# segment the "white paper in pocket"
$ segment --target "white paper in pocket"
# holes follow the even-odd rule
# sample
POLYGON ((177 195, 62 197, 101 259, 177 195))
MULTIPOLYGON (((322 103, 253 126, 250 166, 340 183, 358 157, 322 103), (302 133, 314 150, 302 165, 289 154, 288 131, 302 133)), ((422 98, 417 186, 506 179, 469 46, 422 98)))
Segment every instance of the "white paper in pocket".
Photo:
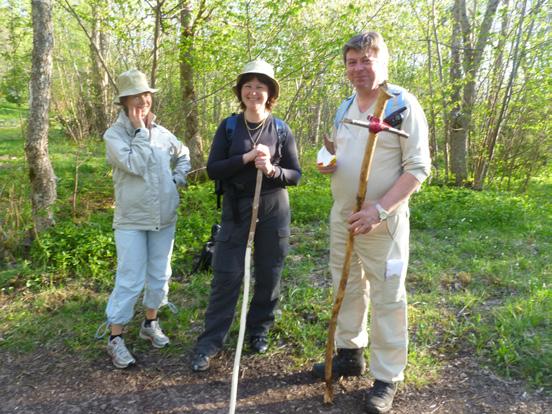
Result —
POLYGON ((386 263, 386 269, 385 278, 388 279, 394 277, 401 277, 402 272, 404 264, 404 261, 399 259, 389 259, 386 263))
POLYGON ((322 146, 317 155, 317 164, 325 167, 327 166, 334 165, 336 161, 336 157, 327 150, 325 146, 322 146))

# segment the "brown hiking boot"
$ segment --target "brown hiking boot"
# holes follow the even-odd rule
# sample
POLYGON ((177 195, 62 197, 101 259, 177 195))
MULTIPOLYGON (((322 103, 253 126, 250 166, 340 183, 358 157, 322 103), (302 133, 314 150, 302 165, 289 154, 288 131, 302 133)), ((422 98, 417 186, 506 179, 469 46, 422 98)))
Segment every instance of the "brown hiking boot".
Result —
MULTIPOLYGON (((335 355, 332 361, 332 378, 338 378, 344 376, 360 376, 365 372, 366 366, 363 354, 364 348, 352 349, 346 349, 342 348, 337 350, 337 355, 335 355)), ((325 378, 325 363, 323 362, 314 364, 312 372, 315 377, 323 379, 325 378)))

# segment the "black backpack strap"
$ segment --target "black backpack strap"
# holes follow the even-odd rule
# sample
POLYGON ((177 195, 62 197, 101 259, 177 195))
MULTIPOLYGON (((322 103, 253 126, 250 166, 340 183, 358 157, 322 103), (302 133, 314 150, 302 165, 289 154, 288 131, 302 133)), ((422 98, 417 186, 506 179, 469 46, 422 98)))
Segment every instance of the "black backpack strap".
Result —
POLYGON ((279 118, 274 117, 274 121, 276 126, 277 134, 277 149, 276 147, 277 156, 276 161, 277 159, 278 163, 282 156, 282 149, 285 142, 287 138, 287 130, 285 122, 279 118))
POLYGON ((284 141, 287 137, 287 133, 286 126, 285 122, 279 118, 274 117, 274 118, 276 125, 277 132, 278 138, 279 143, 284 141))
POLYGON ((231 142, 234 131, 236 127, 238 115, 236 114, 232 114, 231 116, 227 118, 225 123, 226 123, 225 127, 226 131, 226 138, 229 144, 231 142))
MULTIPOLYGON (((225 130, 227 143, 228 147, 230 146, 233 134, 236 127, 238 116, 237 114, 233 114, 227 118, 226 117, 225 124, 225 130)), ((221 209, 221 198, 224 192, 223 184, 221 180, 214 180, 215 188, 215 193, 217 197, 217 209, 221 209)))
POLYGON ((399 128, 401 124, 404 117, 404 113, 403 113, 407 108, 405 105, 397 110, 388 115, 384 120, 384 122, 395 128, 399 128))

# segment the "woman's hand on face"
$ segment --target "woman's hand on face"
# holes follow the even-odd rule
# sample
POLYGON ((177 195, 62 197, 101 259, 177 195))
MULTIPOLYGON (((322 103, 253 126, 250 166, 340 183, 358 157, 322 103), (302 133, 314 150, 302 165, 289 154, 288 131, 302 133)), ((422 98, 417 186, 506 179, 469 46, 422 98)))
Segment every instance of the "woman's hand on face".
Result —
POLYGON ((144 120, 146 128, 151 129, 154 117, 154 114, 150 111, 145 118, 145 120, 144 120))
POLYGON ((128 117, 132 125, 135 129, 141 128, 145 128, 145 125, 143 117, 143 109, 136 106, 129 106, 128 109, 128 117))

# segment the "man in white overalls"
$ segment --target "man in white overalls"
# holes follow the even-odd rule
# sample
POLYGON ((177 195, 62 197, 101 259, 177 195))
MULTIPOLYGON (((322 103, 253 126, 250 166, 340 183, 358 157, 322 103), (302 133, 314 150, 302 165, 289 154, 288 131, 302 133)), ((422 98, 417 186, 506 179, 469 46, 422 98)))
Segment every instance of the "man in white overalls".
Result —
MULTIPOLYGON (((331 174, 331 188, 334 201, 330 218, 330 265, 335 293, 341 277, 349 231, 355 235, 348 283, 337 323, 336 334, 337 355, 333 359, 333 372, 335 377, 361 375, 365 370, 363 351, 368 344, 367 321, 368 309, 371 302, 370 345, 370 369, 375 381, 368 393, 366 410, 370 413, 385 413, 391 409, 398 382, 403 380, 407 359, 408 336, 407 331, 407 305, 405 283, 409 252, 409 216, 408 199, 428 176, 431 168, 428 141, 428 126, 423 110, 414 96, 401 88, 393 87, 400 92, 402 104, 406 107, 400 128, 410 135, 405 139, 391 133, 381 132, 375 150, 367 187, 366 200, 361 210, 354 214, 361 165, 369 133, 367 129, 343 123, 337 124, 330 139, 325 143, 328 150, 336 155, 336 165, 319 166, 320 173, 331 174)), ((355 95, 343 116, 347 118, 366 121, 367 116, 373 114, 379 85, 387 79, 388 51, 381 34, 368 32, 353 37, 342 49, 347 77, 355 89, 355 95)), ((324 378, 324 363, 317 363, 313 371, 317 377, 324 378)))

